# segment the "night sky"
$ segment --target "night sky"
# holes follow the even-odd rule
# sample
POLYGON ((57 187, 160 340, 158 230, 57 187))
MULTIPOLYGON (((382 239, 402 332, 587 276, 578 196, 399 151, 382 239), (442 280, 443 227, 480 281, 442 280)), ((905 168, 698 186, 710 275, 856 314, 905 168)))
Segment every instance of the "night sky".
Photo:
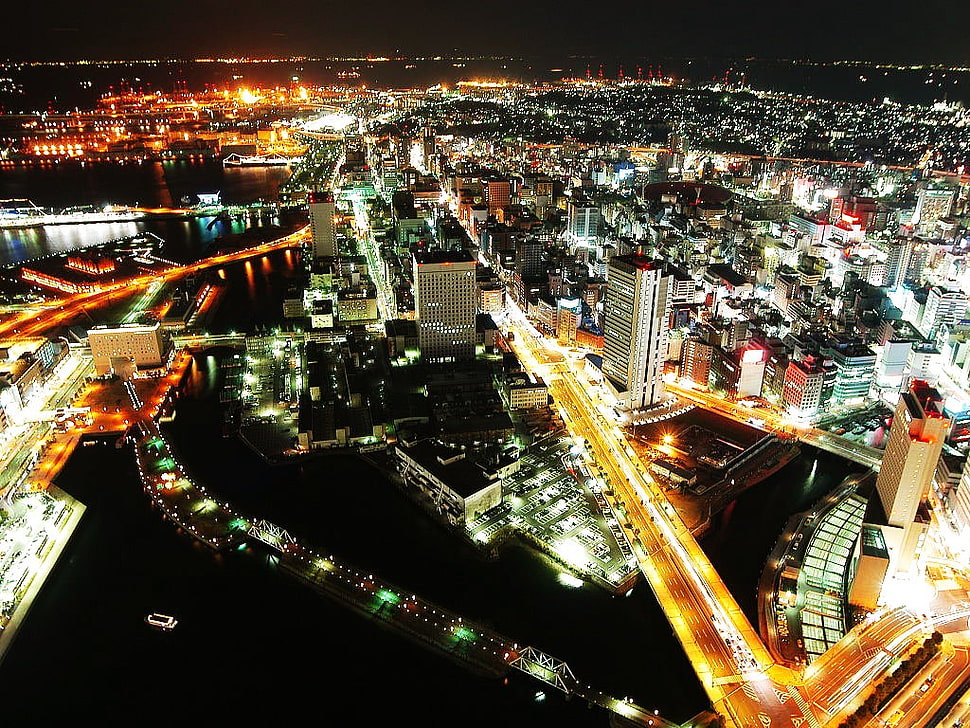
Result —
POLYGON ((112 2, 105 0, 48 0, 18 3, 15 12, 8 9, 0 56, 17 60, 114 59, 161 57, 334 55, 339 54, 440 54, 558 56, 573 54, 622 57, 736 57, 832 59, 841 58, 906 62, 942 62, 970 65, 970 46, 966 30, 970 22, 970 4, 963 0, 839 0, 690 0, 591 2, 534 0, 432 1, 374 0, 287 0, 278 3, 248 0, 171 0, 112 2))

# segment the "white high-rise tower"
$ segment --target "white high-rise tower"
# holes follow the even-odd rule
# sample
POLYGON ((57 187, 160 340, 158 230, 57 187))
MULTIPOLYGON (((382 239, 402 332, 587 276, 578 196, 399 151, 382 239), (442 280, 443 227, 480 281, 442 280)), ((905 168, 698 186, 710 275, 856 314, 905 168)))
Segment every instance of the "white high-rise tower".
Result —
POLYGON ((333 193, 329 191, 322 192, 311 192, 308 196, 308 203, 314 259, 333 258, 337 255, 334 223, 335 205, 333 193))
POLYGON ((611 257, 607 271, 607 291, 605 301, 603 373, 622 404, 632 410, 639 410, 659 404, 664 399, 663 370, 668 348, 672 293, 674 277, 662 260, 653 260, 643 256, 632 255, 611 257))
POLYGON ((944 402, 938 391, 920 379, 911 383, 909 390, 902 394, 896 407, 876 485, 891 530, 895 528, 899 537, 893 561, 896 573, 909 571, 926 531, 925 523, 917 522, 917 515, 920 503, 928 493, 933 481, 943 444, 951 423, 944 413, 944 402))
POLYGON ((444 362, 473 359, 475 355, 476 337, 477 291, 475 273, 476 261, 468 251, 435 251, 414 253, 415 317, 417 321, 419 347, 422 359, 429 362, 444 362))

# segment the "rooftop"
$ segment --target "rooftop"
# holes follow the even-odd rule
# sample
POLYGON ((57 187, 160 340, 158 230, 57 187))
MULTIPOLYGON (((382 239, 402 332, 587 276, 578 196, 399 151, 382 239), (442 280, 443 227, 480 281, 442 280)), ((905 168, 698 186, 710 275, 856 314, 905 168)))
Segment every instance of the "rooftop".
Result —
POLYGON ((432 251, 417 252, 414 255, 415 260, 418 265, 439 264, 468 263, 474 263, 475 259, 468 251, 438 250, 432 251))
POLYGON ((473 459, 473 452, 463 447, 448 445, 432 438, 425 438, 411 443, 400 441, 397 446, 437 478, 446 483, 450 488, 466 499, 493 484, 496 479, 494 475, 490 477, 482 466, 473 459))

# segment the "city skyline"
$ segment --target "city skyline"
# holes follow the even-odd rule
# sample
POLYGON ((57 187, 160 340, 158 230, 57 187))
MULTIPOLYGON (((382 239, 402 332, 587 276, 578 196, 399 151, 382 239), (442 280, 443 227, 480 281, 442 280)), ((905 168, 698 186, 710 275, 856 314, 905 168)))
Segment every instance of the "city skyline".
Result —
POLYGON ((14 680, 59 666, 52 683, 21 679, 12 712, 139 717, 149 704, 205 723, 234 703, 284 722, 314 697, 321 720, 371 722, 582 727, 626 721, 647 728, 955 728, 970 721, 970 515, 964 490, 970 479, 970 107, 970 69, 927 65, 962 16, 930 1, 915 11, 868 3, 779 9, 759 0, 743 4, 479 7, 294 4, 277 13, 245 4, 231 12, 209 1, 156 8, 54 4, 12 47, 57 47, 59 53, 139 53, 136 63, 3 63, 0 78, 0 655, 14 680), (850 41, 855 52, 894 52, 897 65, 838 63, 624 63, 634 53, 840 53, 850 41), (335 52, 336 45, 367 56, 252 63, 245 56, 335 52), (567 64, 508 60, 521 49, 573 55, 567 64), (160 675, 204 682, 161 695, 160 675), (189 62, 146 60, 160 53, 205 56, 189 62), (441 673, 421 665, 425 652, 445 658, 441 673))

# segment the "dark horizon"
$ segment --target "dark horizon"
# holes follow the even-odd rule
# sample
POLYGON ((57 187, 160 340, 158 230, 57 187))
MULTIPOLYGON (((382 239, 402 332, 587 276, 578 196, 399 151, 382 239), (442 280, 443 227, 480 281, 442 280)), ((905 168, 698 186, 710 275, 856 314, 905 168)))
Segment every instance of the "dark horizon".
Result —
POLYGON ((430 2, 417 6, 380 0, 351 6, 333 1, 291 0, 282 12, 267 11, 265 4, 239 2, 231 5, 213 0, 170 0, 164 6, 125 4, 94 0, 83 4, 55 0, 23 9, 4 43, 3 57, 13 61, 180 59, 227 57, 273 58, 390 55, 409 57, 431 55, 550 57, 629 57, 803 59, 815 61, 854 60, 883 63, 916 63, 970 66, 970 49, 963 39, 963 29, 970 20, 970 8, 938 0, 926 0, 916 8, 891 1, 861 0, 851 4, 820 0, 807 12, 768 0, 752 0, 732 4, 717 0, 698 0, 678 5, 623 0, 606 6, 567 1, 558 3, 518 3, 496 0, 483 7, 430 2))
POLYGON ((157 56, 99 56, 68 58, 28 58, 0 57, 0 62, 24 66, 65 65, 164 63, 229 63, 318 62, 351 62, 374 63, 422 60, 483 60, 535 61, 548 62, 575 60, 593 60, 604 63, 651 62, 663 61, 678 62, 697 61, 725 63, 759 62, 827 66, 844 65, 914 67, 942 67, 970 71, 970 60, 965 63, 927 59, 916 61, 883 58, 790 56, 699 54, 623 54, 612 51, 607 52, 527 54, 520 53, 494 54, 463 52, 454 49, 440 52, 430 51, 410 53, 399 52, 388 54, 378 52, 354 51, 326 54, 301 53, 255 54, 204 53, 157 56))

